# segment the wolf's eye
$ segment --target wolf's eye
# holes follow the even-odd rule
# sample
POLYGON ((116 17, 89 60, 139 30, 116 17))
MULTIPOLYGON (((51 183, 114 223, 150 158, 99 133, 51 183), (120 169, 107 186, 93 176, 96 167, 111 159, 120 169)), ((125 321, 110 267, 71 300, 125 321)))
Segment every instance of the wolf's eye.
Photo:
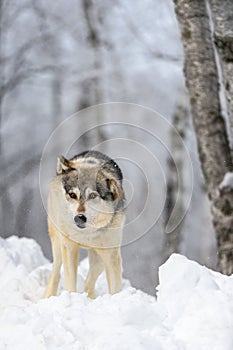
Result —
POLYGON ((89 194, 88 199, 95 199, 97 197, 97 193, 93 192, 89 194))
POLYGON ((72 199, 77 199, 77 195, 73 192, 70 192, 69 195, 72 199))

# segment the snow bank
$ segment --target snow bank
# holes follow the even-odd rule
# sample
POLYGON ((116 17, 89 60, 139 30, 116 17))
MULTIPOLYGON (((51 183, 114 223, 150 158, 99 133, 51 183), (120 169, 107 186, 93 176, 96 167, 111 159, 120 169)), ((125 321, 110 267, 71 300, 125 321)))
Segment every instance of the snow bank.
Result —
POLYGON ((219 350, 228 350, 233 349, 233 274, 231 277, 225 276, 201 266, 197 263, 189 260, 181 255, 173 254, 170 258, 159 270, 159 277, 160 283, 158 297, 158 303, 167 310, 167 316, 166 325, 171 327, 175 337, 185 344, 185 349, 192 350, 219 350))
MULTIPOLYGON (((227 277, 209 270, 179 255, 173 255, 159 270, 160 285, 158 289, 158 302, 155 298, 133 288, 125 280, 123 291, 113 296, 106 294, 107 289, 104 275, 100 276, 97 285, 98 298, 90 301, 84 293, 72 293, 64 292, 61 281, 60 296, 47 299, 41 299, 48 276, 52 265, 45 259, 38 245, 31 239, 12 237, 6 240, 0 239, 0 349, 13 350, 53 350, 58 349, 65 350, 78 349, 105 350, 132 350, 195 350, 233 350, 233 277, 227 277)), ((78 285, 80 292, 82 292, 83 282, 87 272, 88 264, 86 260, 80 264, 78 285)))
POLYGON ((233 187, 233 172, 227 172, 224 177, 223 181, 220 183, 219 188, 221 189, 225 189, 223 188, 229 187, 231 190, 233 187))

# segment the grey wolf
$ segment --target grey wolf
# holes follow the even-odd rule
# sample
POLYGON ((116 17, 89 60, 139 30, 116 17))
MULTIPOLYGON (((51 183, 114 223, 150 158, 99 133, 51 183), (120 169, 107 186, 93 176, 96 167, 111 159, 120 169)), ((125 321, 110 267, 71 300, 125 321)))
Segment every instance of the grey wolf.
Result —
POLYGON ((120 248, 122 237, 122 232, 125 219, 124 198, 124 193, 122 185, 122 173, 116 162, 107 156, 97 151, 86 151, 68 160, 62 156, 58 157, 57 164, 57 175, 51 180, 48 201, 48 228, 52 246, 53 260, 52 270, 45 293, 45 297, 56 295, 60 276, 61 264, 64 268, 65 289, 71 292, 76 291, 76 285, 79 249, 80 247, 88 249, 89 265, 89 271, 85 283, 85 290, 90 298, 95 298, 95 282, 105 268, 109 292, 113 294, 119 292, 122 287, 122 262, 120 248))

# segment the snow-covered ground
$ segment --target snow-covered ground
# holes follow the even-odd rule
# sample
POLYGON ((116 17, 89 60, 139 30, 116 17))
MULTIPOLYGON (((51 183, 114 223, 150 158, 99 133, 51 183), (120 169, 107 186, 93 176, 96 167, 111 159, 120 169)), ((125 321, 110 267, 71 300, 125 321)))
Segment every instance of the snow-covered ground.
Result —
POLYGON ((223 188, 229 187, 229 189, 232 189, 233 187, 233 172, 227 172, 224 177, 223 181, 220 183, 219 188, 221 189, 225 189, 223 188))
MULTIPOLYGON (((180 255, 172 255, 166 263, 160 267, 159 276, 160 283, 157 294, 157 299, 131 287, 128 281, 124 281, 124 288, 122 292, 112 296, 106 293, 105 275, 100 276, 97 285, 98 298, 91 300, 83 293, 68 293, 61 286, 59 296, 46 299, 41 298, 52 265, 44 258, 40 248, 34 240, 23 238, 11 237, 5 240, 0 238, 0 350, 42 350, 46 349, 53 350, 58 349, 65 350, 78 349, 87 350, 122 350, 126 349, 141 350, 233 350, 233 276, 228 277, 212 271, 180 255)), ((88 264, 85 259, 80 265, 78 283, 80 292, 82 291, 84 278, 87 272, 88 264)))

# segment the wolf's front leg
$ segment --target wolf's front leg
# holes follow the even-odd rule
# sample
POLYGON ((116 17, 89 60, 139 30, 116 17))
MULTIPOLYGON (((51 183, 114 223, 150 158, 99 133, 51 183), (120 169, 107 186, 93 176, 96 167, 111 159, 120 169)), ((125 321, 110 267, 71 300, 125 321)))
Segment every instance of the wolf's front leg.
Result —
POLYGON ((108 285, 109 293, 114 294, 122 290, 122 261, 120 252, 120 248, 106 248, 104 249, 98 249, 98 253, 101 257, 103 261, 106 273, 106 276, 108 285))
POLYGON ((104 268, 103 262, 100 256, 92 249, 91 248, 88 252, 89 260, 89 270, 85 284, 84 290, 88 293, 88 297, 92 298, 93 300, 95 297, 95 284, 98 277, 100 275, 104 268))
POLYGON ((77 243, 65 238, 62 238, 62 260, 64 269, 65 285, 65 289, 69 291, 70 292, 75 292, 76 290, 77 275, 78 259, 78 252, 79 248, 77 244, 77 243))
POLYGON ((56 295, 59 282, 60 278, 60 270, 62 262, 61 249, 60 237, 58 232, 57 232, 55 227, 49 221, 48 223, 49 233, 52 245, 53 260, 53 264, 52 271, 50 275, 49 279, 44 295, 45 298, 56 295))

